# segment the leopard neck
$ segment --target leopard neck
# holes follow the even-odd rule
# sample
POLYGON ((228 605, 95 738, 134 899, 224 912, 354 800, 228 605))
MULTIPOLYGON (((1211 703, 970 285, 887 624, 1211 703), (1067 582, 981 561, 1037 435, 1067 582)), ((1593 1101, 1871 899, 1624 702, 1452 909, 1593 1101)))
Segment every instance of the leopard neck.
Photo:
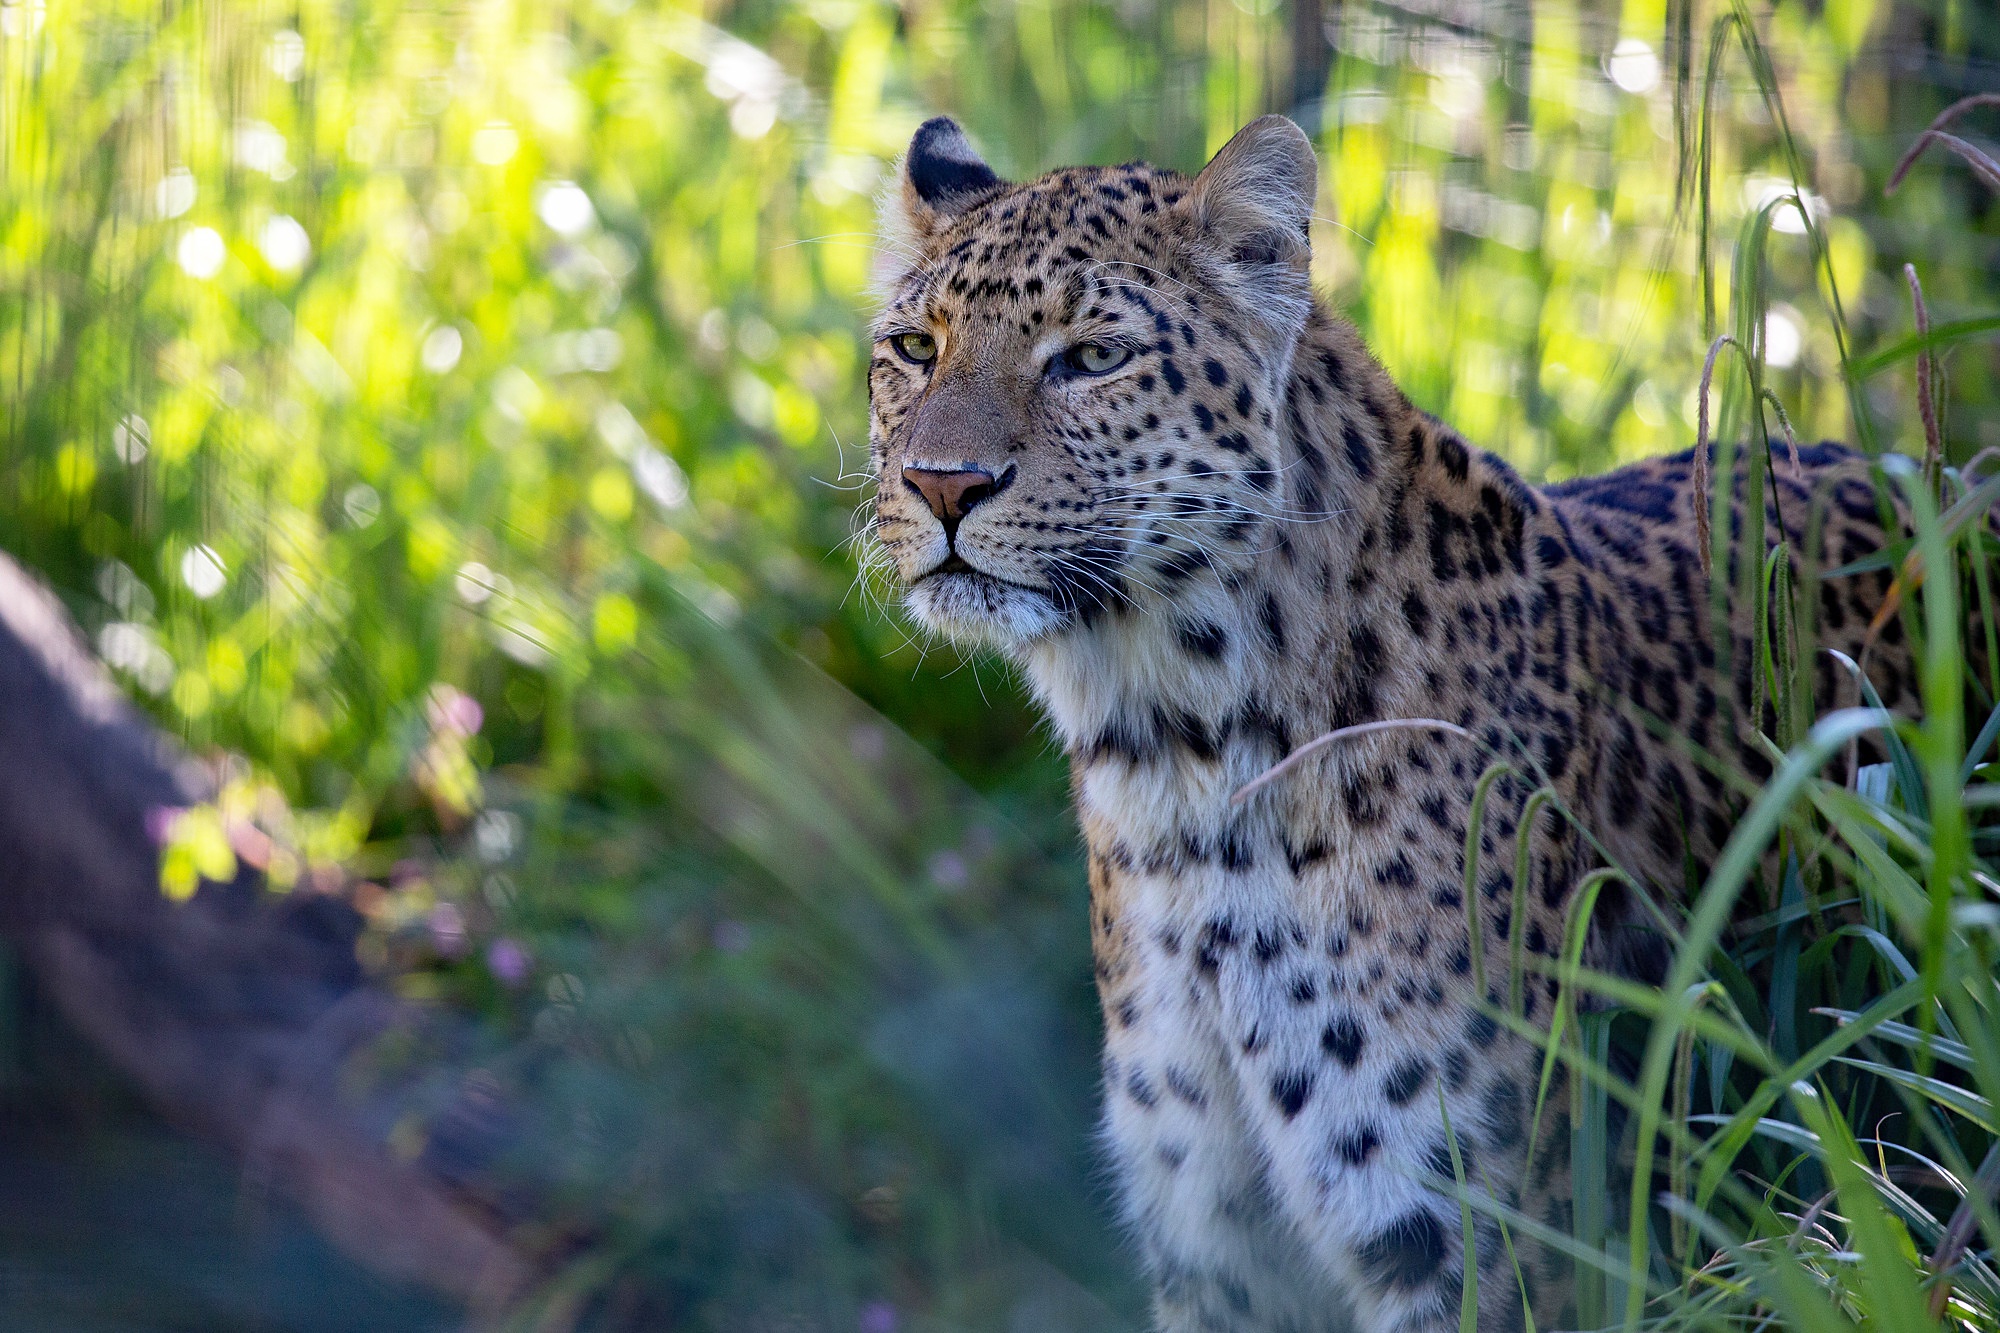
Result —
POLYGON ((1316 310, 1292 355, 1278 434, 1281 509, 1243 539, 1246 558, 1205 571, 1176 585, 1173 598, 1104 617, 1036 645, 1025 654, 1027 673, 1066 750, 1080 770, 1106 764, 1159 773, 1184 802, 1217 803, 1307 739, 1338 726, 1409 714, 1424 690, 1416 640, 1398 603, 1396 567, 1425 559, 1416 526, 1432 491, 1459 491, 1468 481, 1466 447, 1413 407, 1347 324, 1316 310))

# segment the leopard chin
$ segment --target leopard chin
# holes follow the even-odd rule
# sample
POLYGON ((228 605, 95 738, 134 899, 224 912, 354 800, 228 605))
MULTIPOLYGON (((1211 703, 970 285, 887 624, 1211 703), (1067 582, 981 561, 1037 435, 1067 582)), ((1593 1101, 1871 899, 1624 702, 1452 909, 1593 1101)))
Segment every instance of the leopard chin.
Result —
POLYGON ((966 567, 929 573, 908 588, 905 599, 907 609, 919 623, 967 646, 988 647, 1015 652, 1062 629, 1068 618, 1046 593, 966 567))

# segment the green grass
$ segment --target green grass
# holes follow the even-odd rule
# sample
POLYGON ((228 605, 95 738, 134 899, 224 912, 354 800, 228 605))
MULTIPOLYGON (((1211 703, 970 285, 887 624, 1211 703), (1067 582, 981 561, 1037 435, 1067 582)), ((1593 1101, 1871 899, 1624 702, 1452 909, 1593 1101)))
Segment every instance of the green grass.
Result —
MULTIPOLYGON (((1760 543, 1731 561, 1726 524, 1734 466, 1725 447, 1715 467, 1709 560, 1722 661, 1730 600, 1756 607, 1756 696, 1775 702, 1776 734, 1762 739, 1776 765, 1686 909, 1660 903, 1675 939, 1674 964, 1658 994, 1583 968, 1572 950, 1555 970, 1564 992, 1551 1032, 1536 1034, 1573 1081, 1574 1259, 1582 1327, 2000 1328, 1995 1185, 2000 1173, 2000 991, 1995 991, 2000 889, 1985 858, 1999 796, 1988 760, 2000 723, 1992 682, 1976 671, 1965 625, 1993 626, 1990 479, 1946 464, 1931 399, 1931 350, 1963 334, 1930 329, 1912 270, 1919 334, 1861 365, 1853 363, 1831 267, 1808 222, 1863 440, 1871 436, 1861 380, 1910 358, 1916 361, 1925 463, 1884 454, 1873 474, 1886 511, 1909 514, 1916 537, 1852 575, 1890 568, 1920 673, 1921 711, 1913 720, 1888 713, 1852 662, 1867 706, 1842 709, 1812 697, 1816 582, 1844 571, 1791 573, 1801 553, 1760 543), (1824 775, 1864 735, 1874 735, 1892 762, 1858 768, 1845 786, 1824 775), (1581 994, 1611 1008, 1565 1024, 1581 994), (1968 747, 1967 702, 1988 712, 1968 747), (1605 1205, 1620 1195, 1630 1202, 1622 1218, 1605 1205), (1735 567, 1745 582, 1729 589, 1723 571, 1735 567)), ((1743 507, 1759 513, 1763 472, 1780 467, 1791 427, 1764 377, 1765 248, 1774 204, 1746 220, 1729 293, 1736 333, 1715 336, 1708 359, 1733 344, 1743 375, 1718 380, 1735 394, 1721 409, 1725 443, 1748 421, 1752 457, 1743 507)), ((1776 87, 1746 10, 1718 18, 1711 39, 1694 178, 1707 293, 1711 173, 1706 110, 1728 40, 1740 40, 1797 169, 1776 87)), ((1711 372, 1700 385, 1705 434, 1711 372)))
MULTIPOLYGON (((1620 1079, 1573 1044, 1572 1068, 1636 1111, 1624 1244, 1593 1216, 1585 1242, 1622 1257, 1623 1325, 1699 1326, 1774 1318, 1792 1327, 1997 1327, 1993 1174, 2000 1155, 2000 1016, 1994 969, 2000 890, 1975 850, 1975 812, 1995 805, 1985 762, 2000 712, 1961 635, 1968 611, 1991 627, 1992 491, 1983 478, 1944 465, 1927 382, 1921 386, 1927 466, 1885 454, 1874 476, 1886 509, 1909 514, 1916 538, 1894 584, 1919 668, 1922 713, 1914 722, 1887 713, 1864 680, 1867 707, 1833 711, 1812 696, 1813 570, 1796 591, 1787 573, 1799 556, 1783 543, 1735 563, 1751 586, 1730 590, 1756 607, 1757 692, 1779 702, 1769 752, 1783 761, 1752 803, 1683 921, 1671 974, 1657 998, 1566 966, 1563 985, 1599 990, 1646 1020, 1635 1079, 1620 1079), (1821 774, 1859 735, 1880 735, 1894 762, 1859 770, 1844 788, 1821 774), (1993 709, 1971 750, 1965 742, 1967 700, 1993 709), (1746 903, 1777 906, 1748 924, 1746 903), (1782 866, 1779 892, 1759 880, 1782 866)), ((1750 466, 1745 511, 1761 511, 1760 474, 1779 465, 1765 406, 1790 430, 1762 378, 1763 252, 1771 215, 1768 205, 1746 224, 1732 292, 1748 407, 1764 455, 1750 466)), ((1717 20, 1708 80, 1726 36, 1740 36, 1779 127, 1786 121, 1745 10, 1717 20)), ((1824 286, 1850 385, 1859 391, 1830 265, 1824 286)), ((1726 530, 1714 533, 1712 606, 1725 606, 1726 530)), ((1714 514, 1727 515, 1730 465, 1718 460, 1714 514)), ((1703 135, 1698 208, 1707 237, 1709 164, 1703 135)), ((1607 1098, 1585 1137, 1608 1147, 1607 1098)), ((1933 373, 1924 346, 1913 344, 1920 378, 1933 373)), ((1929 333, 1912 269, 1919 332, 1929 333)))

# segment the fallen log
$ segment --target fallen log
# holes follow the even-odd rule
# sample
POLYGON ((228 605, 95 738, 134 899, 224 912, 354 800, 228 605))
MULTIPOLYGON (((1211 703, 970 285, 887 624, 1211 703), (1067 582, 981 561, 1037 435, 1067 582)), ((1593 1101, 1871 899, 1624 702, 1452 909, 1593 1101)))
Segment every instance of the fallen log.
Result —
POLYGON ((381 1097, 359 1101, 346 1090, 351 1062, 387 1030, 425 1021, 363 973, 354 955, 361 919, 339 898, 312 892, 274 893, 247 867, 229 884, 206 883, 183 904, 163 896, 149 814, 194 804, 208 795, 202 768, 133 709, 89 652, 57 600, 11 560, 0 554, 0 926, 59 1009, 166 1117, 231 1149, 253 1178, 294 1198, 335 1246, 387 1277, 417 1282, 466 1304, 477 1323, 496 1315, 533 1284, 537 1265, 511 1240, 505 1218, 421 1158, 405 1161, 391 1147, 381 1097))

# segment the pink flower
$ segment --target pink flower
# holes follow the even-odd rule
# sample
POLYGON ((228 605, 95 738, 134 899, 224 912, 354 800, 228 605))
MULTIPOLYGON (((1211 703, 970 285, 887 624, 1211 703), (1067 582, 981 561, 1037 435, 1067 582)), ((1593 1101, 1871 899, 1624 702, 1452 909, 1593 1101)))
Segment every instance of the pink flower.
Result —
POLYGON ((145 811, 145 825, 148 838, 157 846, 164 846, 172 835, 175 823, 184 812, 181 807, 151 806, 145 811))
POLYGON ((427 717, 434 731, 447 732, 469 737, 477 733, 483 724, 483 710, 476 700, 451 685, 439 684, 433 686, 426 704, 427 717))
POLYGON ((430 909, 427 922, 434 946, 441 955, 450 958, 460 957, 465 951, 467 942, 466 923, 462 911, 452 902, 440 902, 430 909))
POLYGON ((504 937, 495 940, 489 947, 486 954, 487 966, 495 978, 510 988, 519 986, 526 978, 531 968, 531 960, 526 950, 517 942, 504 937))

